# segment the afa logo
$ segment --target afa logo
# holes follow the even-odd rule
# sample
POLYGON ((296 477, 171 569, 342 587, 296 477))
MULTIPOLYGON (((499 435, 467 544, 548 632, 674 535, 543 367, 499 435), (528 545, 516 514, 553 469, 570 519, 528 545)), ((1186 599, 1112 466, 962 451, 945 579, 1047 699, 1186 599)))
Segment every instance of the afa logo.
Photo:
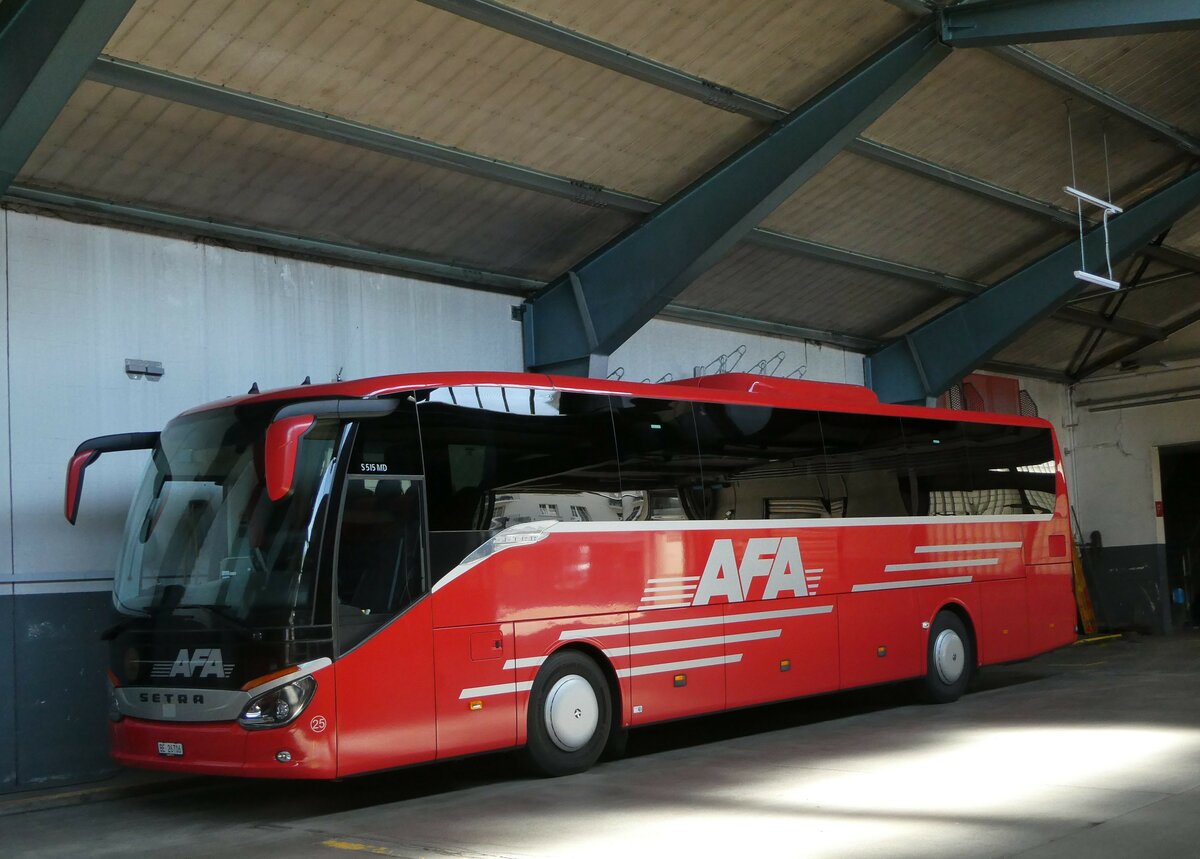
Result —
POLYGON ((168 674, 169 677, 192 677, 198 669, 200 678, 224 678, 230 675, 233 665, 225 666, 221 651, 217 649, 196 648, 190 655, 188 649, 181 649, 168 674))
POLYGON ((714 601, 740 602, 752 599, 773 599, 782 596, 805 597, 809 595, 798 540, 794 537, 762 537, 749 539, 740 560, 736 556, 732 540, 722 539, 714 541, 703 572, 698 583, 692 605, 702 606, 714 601))

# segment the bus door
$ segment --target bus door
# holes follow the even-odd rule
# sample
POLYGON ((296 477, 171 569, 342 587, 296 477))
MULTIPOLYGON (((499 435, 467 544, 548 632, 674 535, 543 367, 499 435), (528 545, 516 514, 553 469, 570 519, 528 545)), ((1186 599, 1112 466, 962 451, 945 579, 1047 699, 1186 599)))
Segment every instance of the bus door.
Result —
POLYGON ((338 775, 397 766, 431 758, 435 747, 433 696, 432 625, 426 545, 424 481, 418 476, 375 472, 357 473, 353 461, 343 492, 335 566, 337 650, 338 775))

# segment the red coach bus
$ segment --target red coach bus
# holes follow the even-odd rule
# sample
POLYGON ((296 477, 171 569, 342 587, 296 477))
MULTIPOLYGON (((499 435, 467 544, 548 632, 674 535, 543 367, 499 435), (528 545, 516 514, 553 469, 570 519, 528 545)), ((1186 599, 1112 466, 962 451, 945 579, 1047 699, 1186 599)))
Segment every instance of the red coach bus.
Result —
POLYGON ((1045 420, 883 405, 865 388, 733 374, 659 385, 501 373, 399 375, 230 398, 180 415, 161 432, 96 438, 79 446, 68 473, 66 513, 74 522, 85 467, 104 451, 149 449, 152 458, 130 512, 115 578, 110 672, 112 749, 128 766, 259 777, 331 778, 520 746, 536 769, 551 776, 584 770, 639 725, 915 677, 928 698, 944 703, 960 697, 977 666, 1023 659, 1074 640, 1067 497, 1054 434, 1045 420))

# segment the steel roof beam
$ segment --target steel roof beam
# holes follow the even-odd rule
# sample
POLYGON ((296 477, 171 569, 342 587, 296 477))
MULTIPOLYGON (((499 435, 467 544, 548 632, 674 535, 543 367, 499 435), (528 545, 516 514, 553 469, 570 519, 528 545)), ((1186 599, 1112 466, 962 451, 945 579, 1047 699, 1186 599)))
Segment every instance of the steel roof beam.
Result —
POLYGON ((132 0, 5 0, 0 6, 0 119, 0 196, 9 187, 75 90, 92 62, 116 30, 132 5, 132 0))
POLYGON ((677 93, 727 111, 739 113, 767 123, 774 123, 786 117, 788 112, 773 104, 557 25, 551 22, 489 0, 421 0, 426 4, 573 57, 677 93))
POLYGON ((541 281, 346 243, 339 243, 295 235, 262 227, 228 223, 129 204, 118 203, 88 196, 12 183, 7 192, 8 199, 61 210, 105 217, 128 223, 150 226, 176 232, 303 255, 434 278, 454 283, 522 296, 543 285, 541 281))
POLYGON ((1185 151, 1200 156, 1200 140, 1173 126, 1135 107, 1087 81, 1025 49, 1013 45, 988 49, 1010 63, 1056 86, 1095 104, 1108 111, 1119 115, 1130 122, 1141 126, 1153 135, 1169 141, 1185 151))
POLYGON ((1132 344, 1115 348, 1106 353, 1091 363, 1081 368, 1071 376, 1071 382, 1077 382, 1112 364, 1117 363, 1156 343, 1164 340, 1184 329, 1200 322, 1200 305, 1191 310, 1184 316, 1164 329, 1163 335, 1157 338, 1148 338, 1140 339, 1132 344))
POLYGON ((327 114, 108 56, 101 55, 86 74, 89 80, 227 115, 393 156, 397 156, 522 188, 569 199, 586 205, 610 207, 630 212, 647 213, 658 207, 655 201, 485 156, 327 114))
MULTIPOLYGON (((983 363, 1080 288, 1073 274, 1079 263, 1081 248, 1078 240, 1043 257, 979 295, 933 319, 866 358, 867 381, 882 399, 891 402, 918 402, 937 395, 983 363)), ((1112 258, 1126 259, 1200 202, 1200 171, 1195 172, 1152 194, 1108 222, 1112 258)), ((1094 261, 1105 258, 1105 237, 1102 229, 1093 227, 1081 242, 1088 256, 1094 261)))
POLYGON ((941 36, 944 43, 953 48, 1020 44, 1129 35, 1200 28, 1200 6, 1193 0, 1056 0, 983 0, 944 8, 941 13, 941 36))
MULTIPOLYGON (((423 163, 594 206, 607 207, 634 214, 646 214, 658 208, 657 201, 367 125, 108 56, 99 57, 87 75, 89 80, 272 126, 423 163)), ((987 289, 985 284, 756 227, 746 238, 752 243, 778 251, 802 255, 929 285, 945 292, 967 297, 987 289)), ((953 172, 910 155, 860 138, 850 146, 856 153, 939 179, 953 172)), ((1063 319, 1137 336, 1151 336, 1155 329, 1120 319, 1106 320, 1101 315, 1067 311, 1063 319)), ((971 189, 990 188, 983 192, 1003 200, 1017 198, 1023 207, 1038 211, 1060 211, 1051 206, 955 173, 956 179, 945 179, 951 184, 967 183, 971 189)), ((1075 214, 1063 212, 1064 226, 1076 227, 1075 214)))
POLYGON ((936 39, 931 24, 908 31, 820 93, 798 110, 675 195, 639 224, 573 267, 524 304, 525 361, 527 368, 562 373, 597 374, 613 350, 656 315, 687 286, 754 229, 759 222, 831 160, 857 133, 880 115, 949 53, 936 39))

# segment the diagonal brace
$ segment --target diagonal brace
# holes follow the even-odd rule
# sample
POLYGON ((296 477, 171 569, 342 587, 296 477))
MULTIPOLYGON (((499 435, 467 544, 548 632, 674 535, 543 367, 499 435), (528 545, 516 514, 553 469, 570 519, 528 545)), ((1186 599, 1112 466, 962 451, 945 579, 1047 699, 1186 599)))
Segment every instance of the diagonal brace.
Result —
POLYGON ((571 278, 564 273, 525 304, 523 332, 527 368, 579 374, 590 364, 590 355, 608 355, 668 305, 681 291, 720 258, 949 53, 937 40, 932 23, 909 31, 658 208, 648 218, 573 267, 595 336, 589 338, 571 278))
MULTIPOLYGON (((885 402, 918 402, 939 394, 985 362, 1081 287, 1073 273, 1080 257, 1080 239, 1054 251, 992 287, 910 332, 906 340, 890 343, 865 358, 866 381, 885 402)), ((1195 171, 1149 196, 1108 222, 1113 260, 1126 259, 1200 203, 1200 171, 1195 171)), ((1093 227, 1082 240, 1089 259, 1102 259, 1104 237, 1099 227, 1093 227)))

